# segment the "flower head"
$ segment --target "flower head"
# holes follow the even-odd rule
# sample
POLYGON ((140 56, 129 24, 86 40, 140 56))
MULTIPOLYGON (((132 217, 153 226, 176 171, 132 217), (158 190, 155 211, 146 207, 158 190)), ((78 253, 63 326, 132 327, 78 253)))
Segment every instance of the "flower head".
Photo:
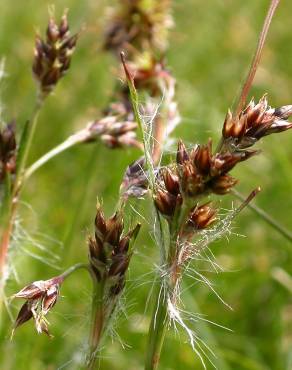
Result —
POLYGON ((286 120, 292 115, 292 105, 283 106, 278 108, 269 107, 266 95, 264 95, 257 104, 252 99, 245 109, 235 116, 229 111, 228 112, 223 127, 222 133, 224 140, 229 139, 237 149, 244 149, 254 145, 254 143, 263 137, 274 133, 278 133, 292 128, 292 124, 286 120))
POLYGON ((21 298, 26 299, 26 301, 21 308, 16 319, 14 326, 13 332, 14 334, 15 329, 26 322, 32 318, 34 319, 37 332, 40 333, 44 333, 51 336, 48 329, 48 323, 46 316, 55 304, 58 298, 60 285, 62 284, 64 277, 61 275, 48 280, 44 280, 36 281, 20 290, 19 292, 15 294, 12 298, 21 298))
POLYGON ((124 225, 122 211, 118 211, 108 219, 106 219, 99 203, 98 202, 95 223, 95 237, 89 239, 89 260, 93 276, 95 276, 96 280, 106 282, 109 290, 109 294, 117 295, 123 289, 125 282, 125 276, 130 260, 132 254, 130 250, 130 243, 135 240, 140 229, 141 224, 138 224, 131 230, 124 234, 123 233, 124 225))
POLYGON ((41 93, 45 96, 51 92, 59 80, 66 73, 70 66, 71 58, 75 48, 78 36, 77 33, 71 36, 66 13, 64 13, 60 23, 56 23, 53 17, 50 18, 46 34, 46 39, 42 39, 38 34, 36 38, 34 58, 32 70, 35 78, 39 82, 41 93))

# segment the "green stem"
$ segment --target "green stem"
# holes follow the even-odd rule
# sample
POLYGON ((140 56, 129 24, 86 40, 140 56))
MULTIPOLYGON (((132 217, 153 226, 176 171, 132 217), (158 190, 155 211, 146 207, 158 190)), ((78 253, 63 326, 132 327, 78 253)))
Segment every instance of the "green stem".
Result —
POLYGON ((25 172, 23 176, 22 181, 23 183, 35 172, 41 167, 53 158, 72 147, 78 144, 83 141, 83 131, 81 131, 71 136, 61 143, 49 151, 41 157, 28 168, 25 172))
POLYGON ((99 349, 100 343, 105 326, 105 313, 103 304, 104 288, 104 282, 98 282, 93 276, 93 282, 94 286, 93 287, 92 308, 91 325, 89 343, 89 354, 86 366, 86 370, 94 370, 95 368, 97 357, 97 353, 99 349))
POLYGON ((160 355, 164 341, 169 318, 167 308, 167 296, 172 297, 172 292, 176 285, 181 273, 180 269, 176 266, 174 266, 178 250, 178 239, 183 225, 185 224, 190 207, 188 199, 184 199, 182 204, 175 213, 173 220, 169 227, 169 232, 170 236, 167 260, 161 261, 161 269, 167 269, 168 273, 169 273, 167 277, 161 276, 159 282, 158 288, 155 295, 152 316, 148 334, 148 343, 146 355, 145 370, 153 370, 157 369, 159 363, 160 355), (164 286, 167 282, 168 287, 164 286))
POLYGON ((25 168, 29 153, 37 125, 40 110, 43 104, 43 99, 38 98, 33 111, 31 119, 29 120, 24 128, 20 142, 18 155, 17 162, 17 170, 14 189, 13 194, 17 194, 21 187, 21 180, 24 169, 25 168))
MULTIPOLYGON (((287 229, 279 223, 263 210, 255 205, 249 202, 246 206, 252 210, 271 226, 277 231, 285 238, 291 242, 292 242, 292 233, 287 229)), ((245 201, 245 197, 239 192, 234 189, 231 191, 234 196, 242 201, 245 201)))
POLYGON ((77 263, 69 268, 59 276, 64 280, 69 276, 76 271, 80 269, 85 269, 89 271, 90 272, 89 264, 87 263, 77 263))
POLYGON ((166 299, 164 292, 163 282, 163 278, 161 278, 158 286, 156 291, 152 317, 149 329, 148 338, 148 342, 146 356, 145 366, 145 370, 153 370, 157 369, 159 363, 160 355, 164 341, 168 322, 167 304, 166 299))
POLYGON ((153 163, 151 150, 146 146, 149 141, 146 136, 144 124, 139 108, 139 97, 136 89, 134 83, 134 79, 127 66, 125 58, 123 51, 121 54, 121 58, 126 76, 129 90, 130 94, 130 98, 134 114, 135 120, 138 124, 139 128, 141 132, 145 158, 146 170, 148 170, 149 180, 149 185, 151 190, 153 191, 155 186, 155 175, 153 163))

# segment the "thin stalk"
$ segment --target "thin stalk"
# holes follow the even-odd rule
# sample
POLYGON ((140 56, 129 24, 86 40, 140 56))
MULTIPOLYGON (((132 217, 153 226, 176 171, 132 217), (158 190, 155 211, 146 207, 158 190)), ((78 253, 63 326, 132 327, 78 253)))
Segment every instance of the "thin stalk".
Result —
MULTIPOLYGON (((267 213, 263 210, 257 206, 249 202, 246 206, 252 210, 271 226, 285 238, 290 242, 292 242, 292 233, 278 222, 274 219, 267 213)), ((234 196, 244 202, 245 198, 241 193, 234 189, 230 190, 234 196)))
POLYGON ((162 262, 161 267, 168 270, 171 277, 167 279, 163 276, 160 277, 158 288, 154 297, 154 303, 151 321, 148 334, 148 341, 145 364, 145 370, 153 370, 157 369, 159 363, 160 355, 164 342, 166 330, 169 320, 167 305, 167 297, 172 295, 171 294, 176 285, 180 275, 180 271, 173 265, 177 252, 179 234, 180 236, 181 226, 185 223, 189 210, 189 202, 185 199, 182 205, 173 220, 169 228, 170 239, 169 243, 167 260, 162 262), (169 271, 174 267, 176 268, 174 272, 169 271), (165 292, 166 288, 170 290, 170 292, 165 292), (168 286, 164 287, 167 282, 168 286))
POLYGON ((159 363, 160 355, 164 341, 167 327, 168 325, 168 318, 166 296, 165 298, 163 283, 163 276, 159 282, 155 296, 154 309, 149 329, 145 365, 145 370, 153 370, 157 369, 159 363))
POLYGON ((105 325, 105 315, 103 303, 104 287, 104 282, 98 282, 93 276, 93 285, 94 283, 93 289, 92 308, 91 325, 89 343, 89 352, 88 361, 86 367, 87 370, 94 370, 96 363, 97 358, 97 354, 104 329, 105 325))
POLYGON ((23 183, 27 181, 29 177, 41 167, 53 158, 57 156, 63 152, 82 142, 83 140, 83 136, 81 132, 79 132, 69 137, 64 141, 49 151, 41 157, 28 168, 24 173, 22 180, 23 183))
POLYGON ((147 139, 145 133, 144 125, 142 117, 139 108, 139 97, 136 89, 134 83, 134 79, 132 75, 127 66, 124 53, 121 51, 121 58, 124 69, 126 76, 128 86, 130 93, 131 102, 134 114, 135 120, 138 124, 140 131, 141 131, 143 144, 146 167, 149 173, 149 181, 150 189, 154 191, 155 178, 155 174, 153 164, 153 160, 151 156, 151 152, 147 146, 147 139))
POLYGON ((89 271, 90 272, 89 266, 88 263, 77 263, 69 268, 60 275, 60 277, 64 280, 69 276, 76 271, 80 269, 85 269, 89 271))
POLYGON ((242 89, 238 102, 237 106, 235 110, 236 116, 240 113, 243 107, 246 102, 247 97, 253 81, 261 58, 263 49, 269 29, 270 25, 276 9, 279 4, 280 0, 271 0, 269 8, 266 16, 264 22, 257 46, 247 77, 242 89))
MULTIPOLYGON (((148 343, 146 353, 145 366, 145 370, 153 370, 157 369, 169 319, 167 307, 167 299, 165 283, 165 277, 160 275, 158 286, 153 299, 154 303, 152 316, 148 334, 148 343)), ((154 152, 151 152, 147 145, 148 140, 146 136, 143 120, 139 110, 139 97, 134 84, 134 79, 127 66, 124 54, 121 52, 121 58, 125 72, 130 93, 131 101, 136 122, 137 122, 142 135, 146 168, 149 176, 149 185, 153 197, 155 190, 155 180, 154 161, 157 162, 161 153, 161 142, 159 142, 164 135, 162 132, 155 134, 158 138, 158 146, 154 147, 154 152)), ((170 235, 168 254, 164 248, 165 242, 163 236, 163 227, 161 217, 158 218, 159 225, 158 232, 158 241, 161 252, 161 268, 163 269, 171 265, 172 258, 175 253, 175 248, 180 229, 180 223, 186 212, 187 204, 184 203, 169 231, 170 235)), ((171 285, 173 283, 167 282, 171 285)))
POLYGON ((16 195, 21 187, 21 179, 27 160, 29 152, 31 147, 37 124, 40 110, 43 104, 43 99, 38 98, 33 111, 31 119, 29 120, 24 128, 21 139, 19 147, 17 162, 17 170, 14 189, 12 194, 16 195))

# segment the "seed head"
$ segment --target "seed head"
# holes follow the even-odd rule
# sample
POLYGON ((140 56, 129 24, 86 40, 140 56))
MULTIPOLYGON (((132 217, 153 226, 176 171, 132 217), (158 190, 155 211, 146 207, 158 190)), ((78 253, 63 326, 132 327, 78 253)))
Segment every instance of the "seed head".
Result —
POLYGON ((174 215, 178 200, 178 197, 174 195, 169 192, 162 190, 158 189, 154 197, 154 201, 157 208, 160 212, 163 215, 167 217, 168 216, 172 216, 174 215))
POLYGON ((71 62, 71 58, 75 48, 78 37, 77 33, 71 36, 66 13, 65 12, 59 25, 55 22, 55 19, 51 17, 48 24, 45 41, 38 34, 36 38, 34 58, 32 70, 35 78, 38 82, 40 87, 40 92, 43 99, 46 96, 53 90, 55 86, 68 70, 71 62))
POLYGON ((187 222, 187 226, 188 228, 192 228, 194 230, 201 230, 206 228, 216 221, 216 218, 217 210, 211 207, 210 203, 206 203, 200 206, 196 205, 191 211, 187 222))
POLYGON ((252 100, 243 111, 240 112, 238 116, 233 116, 229 110, 228 112, 223 127, 222 133, 224 140, 229 139, 237 149, 244 149, 254 145, 254 143, 263 137, 274 133, 278 133, 292 128, 292 124, 286 120, 292 115, 292 105, 283 106, 278 108, 271 108, 268 104, 266 95, 264 95, 257 104, 252 100))
POLYGON ((124 224, 123 219, 122 210, 118 211, 112 216, 106 220, 103 212, 99 203, 97 205, 97 212, 95 220, 95 237, 89 239, 89 260, 92 272, 98 282, 102 281, 107 282, 110 292, 120 292, 124 285, 125 276, 130 260, 132 254, 130 250, 130 245, 136 238, 140 228, 140 224, 137 224, 135 228, 123 235, 124 224))
POLYGON ((65 278, 61 275, 45 281, 41 280, 40 281, 36 281, 20 290, 20 291, 13 296, 13 298, 21 298, 26 299, 26 301, 21 308, 16 319, 14 326, 13 332, 21 325, 32 318, 34 319, 36 327, 38 333, 44 333, 50 336, 48 329, 48 322, 45 317, 49 312, 55 304, 58 298, 59 294, 59 288, 65 278))
POLYGON ((238 182, 239 181, 227 174, 226 174, 224 175, 223 175, 216 177, 210 181, 209 185, 213 193, 220 195, 223 195, 229 193, 230 191, 238 182))

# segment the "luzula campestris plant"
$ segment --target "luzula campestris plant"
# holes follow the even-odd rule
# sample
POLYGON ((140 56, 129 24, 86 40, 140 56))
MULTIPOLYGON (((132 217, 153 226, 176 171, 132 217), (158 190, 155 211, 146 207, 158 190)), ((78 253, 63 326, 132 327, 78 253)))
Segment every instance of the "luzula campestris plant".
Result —
MULTIPOLYGON (((181 280, 192 257, 201 253, 212 240, 223 235, 226 228, 221 222, 216 206, 209 200, 212 195, 222 196, 231 193, 238 180, 231 176, 230 172, 234 167, 256 155, 258 151, 251 148, 257 141, 267 135, 284 131, 292 127, 287 120, 292 113, 292 106, 270 108, 265 95, 257 104, 253 100, 246 106, 246 98, 255 73, 269 24, 278 1, 272 1, 257 51, 237 108, 232 114, 229 110, 222 128, 222 137, 215 150, 210 139, 206 145, 198 145, 188 150, 183 142, 179 141, 175 161, 158 168, 165 131, 170 131, 178 120, 174 99, 174 79, 166 69, 162 58, 153 52, 158 45, 165 49, 156 26, 169 26, 168 13, 163 13, 169 6, 169 1, 154 2, 153 11, 147 11, 147 2, 136 0, 125 2, 123 11, 117 15, 108 30, 105 46, 117 55, 122 49, 126 50, 129 60, 126 65, 124 56, 123 61, 129 88, 118 88, 115 97, 102 118, 96 120, 72 137, 66 148, 78 142, 89 142, 100 138, 108 147, 133 146, 141 148, 135 133, 137 126, 142 130, 144 157, 131 164, 127 169, 120 190, 120 199, 117 212, 107 220, 99 203, 95 220, 95 236, 89 239, 89 265, 75 265, 62 275, 45 281, 38 281, 22 289, 13 297, 26 299, 16 320, 15 328, 32 318, 36 321, 37 331, 48 333, 46 315, 56 302, 61 284, 67 276, 80 267, 87 267, 91 274, 93 283, 92 315, 87 368, 94 369, 102 338, 107 331, 125 284, 125 277, 132 254, 131 245, 139 232, 140 224, 124 234, 123 206, 129 197, 141 198, 150 190, 159 226, 164 230, 164 218, 168 234, 161 232, 157 238, 161 254, 161 264, 159 268, 159 284, 154 300, 154 310, 149 331, 145 370, 157 369, 167 325, 174 319, 185 328, 195 351, 200 344, 198 338, 184 323, 179 310, 178 300, 181 280), (160 97, 165 92, 165 121, 171 128, 164 127, 162 136, 159 128, 161 116, 153 116, 154 142, 148 143, 152 133, 142 120, 136 88, 153 97, 160 97)), ((45 79, 45 73, 39 72, 39 81, 43 94, 49 92, 55 77, 61 77, 63 67, 57 63, 59 70, 45 79)), ((255 190, 238 209, 224 220, 228 227, 233 217, 252 200, 259 190, 255 190)), ((57 34, 62 38, 61 26, 51 25, 50 43, 57 39, 57 34)), ((44 66, 51 65, 45 58, 44 66)))

